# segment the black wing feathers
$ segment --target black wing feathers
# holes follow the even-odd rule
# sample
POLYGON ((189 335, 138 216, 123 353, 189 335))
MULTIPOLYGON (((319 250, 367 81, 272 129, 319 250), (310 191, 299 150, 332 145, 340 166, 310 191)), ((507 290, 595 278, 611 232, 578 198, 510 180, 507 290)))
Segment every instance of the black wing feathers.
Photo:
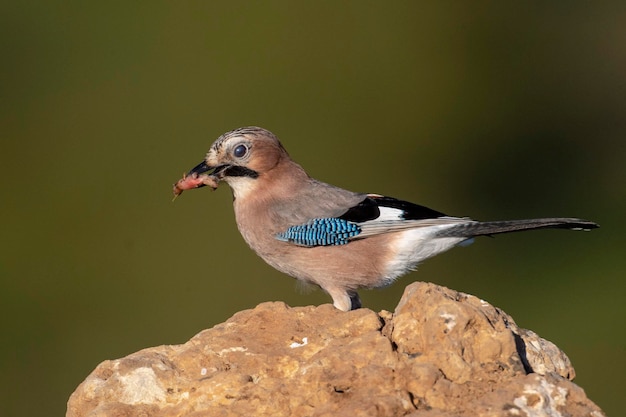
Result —
POLYGON ((343 215, 339 216, 340 219, 357 223, 361 223, 378 218, 380 214, 380 211, 377 205, 371 198, 367 197, 356 205, 347 210, 343 215))
POLYGON ((446 216, 445 214, 423 206, 390 197, 378 196, 368 196, 358 204, 348 210, 338 218, 345 220, 360 223, 367 221, 374 220, 380 216, 380 212, 379 207, 387 207, 397 209, 403 211, 403 218, 406 220, 417 220, 437 218, 446 216))

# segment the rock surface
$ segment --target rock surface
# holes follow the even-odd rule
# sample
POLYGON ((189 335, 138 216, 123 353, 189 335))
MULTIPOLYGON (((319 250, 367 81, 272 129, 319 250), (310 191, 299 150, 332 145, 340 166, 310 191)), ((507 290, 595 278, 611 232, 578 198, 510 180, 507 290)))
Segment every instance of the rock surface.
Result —
POLYGON ((417 282, 408 286, 394 314, 363 309, 344 313, 329 305, 291 308, 279 302, 261 304, 254 309, 240 312, 224 323, 203 331, 184 344, 145 349, 124 358, 102 362, 69 398, 67 416, 295 416, 410 416, 415 417, 490 416, 553 417, 578 416, 601 417, 605 414, 572 382, 574 371, 567 356, 553 344, 526 330, 519 329, 508 315, 478 298, 431 284, 417 282))

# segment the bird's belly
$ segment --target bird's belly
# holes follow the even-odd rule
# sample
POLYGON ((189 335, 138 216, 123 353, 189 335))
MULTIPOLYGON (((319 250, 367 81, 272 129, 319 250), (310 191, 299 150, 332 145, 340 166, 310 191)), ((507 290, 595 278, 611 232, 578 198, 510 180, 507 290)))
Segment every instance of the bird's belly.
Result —
POLYGON ((353 241, 345 245, 308 247, 297 246, 286 242, 271 243, 274 249, 267 252, 266 248, 253 248, 261 258, 276 269, 297 279, 324 287, 336 285, 352 289, 380 287, 387 284, 384 270, 389 244, 387 237, 383 236, 378 236, 371 238, 353 241))
POLYGON ((324 287, 335 285, 352 289, 384 287, 391 284, 397 278, 415 269, 420 262, 451 248, 466 239, 453 237, 433 238, 433 229, 422 228, 378 235, 352 241, 345 245, 339 245, 308 247, 298 246, 291 243, 279 241, 271 236, 266 236, 262 239, 246 239, 251 248, 270 265, 281 272, 305 282, 311 283, 324 287))

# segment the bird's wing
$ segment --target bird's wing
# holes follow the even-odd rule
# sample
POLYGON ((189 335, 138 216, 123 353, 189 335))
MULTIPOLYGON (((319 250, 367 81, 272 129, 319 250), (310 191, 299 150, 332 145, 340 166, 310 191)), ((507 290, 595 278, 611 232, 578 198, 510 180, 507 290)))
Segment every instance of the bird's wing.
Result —
POLYGON ((365 237, 415 228, 434 226, 441 226, 465 223, 472 220, 465 218, 451 217, 423 206, 392 198, 371 194, 365 196, 359 203, 346 210, 340 215, 333 217, 316 217, 304 223, 295 225, 276 235, 276 239, 306 247, 337 245, 344 245, 356 239, 361 239, 365 237))
POLYGON ((314 219, 339 217, 352 207, 359 205, 369 195, 349 191, 309 178, 309 182, 295 189, 291 189, 288 194, 272 201, 271 206, 273 221, 281 227, 285 228, 306 223, 314 219))

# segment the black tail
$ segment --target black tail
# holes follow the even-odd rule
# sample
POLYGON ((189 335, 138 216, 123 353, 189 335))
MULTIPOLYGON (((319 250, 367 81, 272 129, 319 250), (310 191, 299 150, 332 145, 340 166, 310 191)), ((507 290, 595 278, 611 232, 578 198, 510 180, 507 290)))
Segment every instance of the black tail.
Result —
POLYGON ((599 227, 599 225, 593 222, 581 219, 573 218, 544 218, 540 219, 517 220, 503 221, 475 222, 462 223, 447 229, 441 231, 437 236, 446 237, 470 237, 505 233, 528 230, 548 228, 552 228, 588 231, 599 227))

